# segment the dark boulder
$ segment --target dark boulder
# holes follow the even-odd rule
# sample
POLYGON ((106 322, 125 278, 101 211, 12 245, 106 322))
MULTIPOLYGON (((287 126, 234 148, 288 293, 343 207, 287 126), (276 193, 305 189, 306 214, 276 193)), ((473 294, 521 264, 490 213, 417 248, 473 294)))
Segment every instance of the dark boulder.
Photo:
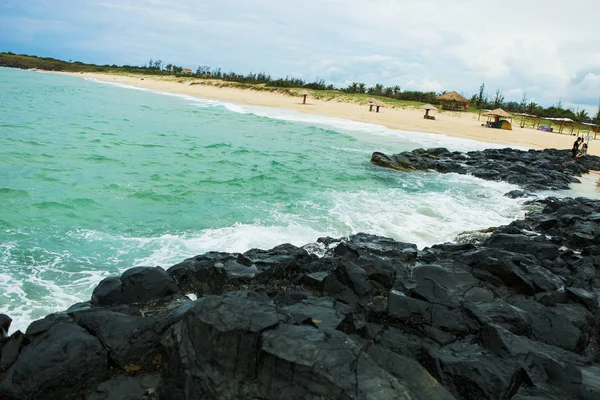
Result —
POLYGON ((530 336, 532 330, 531 325, 532 323, 530 315, 525 311, 501 299, 496 299, 490 302, 470 303, 466 305, 470 313, 475 316, 481 325, 486 325, 491 324, 500 326, 509 331, 517 335, 530 336))
POLYGON ((277 288, 275 281, 279 282, 279 287, 275 290, 274 295, 301 283, 310 274, 326 272, 332 268, 319 261, 318 257, 310 254, 304 249, 288 244, 284 244, 269 250, 252 249, 243 254, 235 253, 223 253, 211 252, 191 258, 169 268, 168 272, 176 281, 181 289, 186 292, 198 295, 221 294, 227 291, 244 290, 262 285, 277 288))
MULTIPOLYGON (((482 329, 480 336, 480 342, 487 350, 503 359, 510 359, 525 370, 533 385, 551 392, 554 385, 558 386, 575 398, 581 390, 594 389, 583 385, 582 367, 589 365, 589 360, 585 358, 559 348, 531 340, 521 336, 517 336, 500 327, 490 325, 482 329)), ((589 382, 593 387, 593 379, 589 382)))
MULTIPOLYGON (((500 149, 491 149, 463 153, 444 151, 435 148, 426 150, 420 149, 389 156, 379 152, 372 153, 371 164, 400 171, 433 170, 442 173, 450 172, 464 174, 469 174, 483 179, 495 181, 503 181, 519 185, 528 191, 545 190, 568 189, 570 183, 579 181, 575 178, 592 170, 600 170, 600 157, 589 155, 581 159, 577 159, 575 163, 570 163, 570 150, 556 150, 552 149, 524 151, 510 148, 500 149)), ((525 193, 511 191, 509 197, 522 197, 525 193)))
POLYGON ((73 317, 76 322, 94 335, 102 344, 111 360, 122 369, 151 370, 158 354, 158 344, 168 327, 177 321, 177 319, 136 315, 129 315, 124 313, 102 309, 94 309, 87 311, 73 313, 73 317))
POLYGON ((186 260, 169 268, 168 272, 175 280, 181 289, 188 293, 193 293, 197 295, 210 294, 218 294, 222 293, 223 289, 230 279, 238 279, 251 278, 255 276, 257 272, 256 267, 251 265, 243 256, 236 254, 214 252, 210 252, 186 260))
POLYGON ((577 353, 582 353, 586 344, 589 339, 589 334, 592 329, 593 321, 593 317, 583 306, 576 304, 559 304, 549 307, 544 306, 538 302, 531 300, 521 300, 513 303, 517 308, 526 311, 531 323, 531 337, 541 342, 568 350, 577 353))
POLYGON ((136 267, 126 271, 119 277, 110 277, 103 280, 93 291, 91 303, 95 305, 107 306, 121 304, 143 303, 161 298, 178 293, 179 289, 174 280, 161 267, 136 267))
MULTIPOLYGON (((350 337, 334 328, 349 307, 336 304, 333 300, 308 298, 279 310, 269 298, 253 292, 238 292, 220 296, 210 296, 199 300, 182 321, 179 347, 170 347, 175 351, 170 355, 184 361, 181 388, 178 395, 180 399, 205 398, 223 399, 250 398, 279 399, 343 398, 348 399, 373 398, 400 398, 425 399, 429 398, 452 399, 451 395, 434 380, 419 364, 350 337)), ((167 391, 161 391, 161 397, 172 398, 167 391)))
POLYGON ((98 339, 91 335, 84 329, 71 321, 67 316, 57 315, 50 315, 43 320, 32 323, 27 331, 26 336, 29 343, 23 348, 14 364, 9 368, 4 378, 0 383, 0 397, 8 399, 48 399, 52 398, 73 399, 80 399, 90 386, 102 382, 107 376, 107 355, 106 351, 98 339))
POLYGON ((506 287, 510 292, 528 295, 533 295, 540 292, 549 291, 555 291, 564 285, 563 281, 545 268, 541 267, 533 256, 501 250, 486 249, 484 248, 472 252, 468 252, 461 256, 459 260, 465 262, 467 266, 471 268, 471 273, 477 278, 490 283, 498 287, 506 287))
POLYGON ((19 355, 20 352, 27 341, 24 334, 18 330, 10 336, 4 343, 1 348, 0 357, 0 374, 1 374, 8 370, 9 367, 13 365, 19 355))
POLYGON ((4 314, 0 314, 0 345, 7 336, 8 338, 8 333, 12 320, 10 317, 4 314))
POLYGON ((115 399, 122 400, 158 400, 157 389, 160 379, 160 374, 146 375, 132 377, 126 376, 119 376, 113 379, 105 381, 100 384, 92 391, 87 395, 86 400, 111 400, 115 399))
POLYGON ((502 359, 497 357, 477 344, 469 341, 462 341, 453 343, 438 350, 433 356, 436 360, 437 370, 441 383, 460 398, 469 400, 492 399, 500 399, 509 398, 518 390, 521 380, 516 378, 520 375, 520 369, 517 363, 509 359, 502 359))
POLYGON ((486 240, 482 244, 483 246, 501 249, 522 254, 529 254, 535 257, 539 260, 545 260, 552 261, 559 257, 560 254, 558 245, 551 243, 543 237, 539 236, 528 236, 521 234, 507 234, 499 232, 493 234, 486 240))
POLYGON ((416 245, 409 243, 398 242, 392 239, 363 233, 359 233, 339 242, 339 244, 334 248, 333 253, 338 256, 346 257, 352 260, 356 260, 365 257, 369 258, 374 257, 381 258, 409 265, 414 265, 418 253, 416 245))

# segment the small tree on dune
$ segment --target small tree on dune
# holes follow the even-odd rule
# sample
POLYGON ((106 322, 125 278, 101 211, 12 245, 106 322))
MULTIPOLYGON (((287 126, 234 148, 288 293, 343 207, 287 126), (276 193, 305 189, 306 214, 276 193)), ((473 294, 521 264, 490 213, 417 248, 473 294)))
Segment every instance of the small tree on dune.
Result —
POLYGON ((475 99, 475 103, 477 106, 477 107, 481 108, 484 104, 485 97, 486 97, 484 93, 485 89, 485 83, 482 83, 479 89, 479 92, 475 99))
POLYGON ((502 92, 498 89, 497 89, 493 100, 492 103, 493 108, 499 108, 504 102, 505 98, 502 92))
POLYGON ((523 96, 519 105, 520 110, 523 111, 524 111, 527 105, 527 95, 525 91, 523 94, 523 96))

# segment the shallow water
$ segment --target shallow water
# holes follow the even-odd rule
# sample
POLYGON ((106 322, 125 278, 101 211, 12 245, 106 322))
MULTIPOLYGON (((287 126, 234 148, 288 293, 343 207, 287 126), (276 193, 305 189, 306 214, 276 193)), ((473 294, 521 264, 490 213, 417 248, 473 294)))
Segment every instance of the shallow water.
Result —
POLYGON ((457 233, 506 223, 523 215, 522 200, 508 199, 502 195, 516 186, 453 174, 401 173, 372 166, 368 161, 373 151, 394 153, 419 147, 445 146, 453 150, 475 150, 493 146, 477 142, 437 135, 392 130, 379 126, 270 108, 254 107, 156 92, 60 75, 0 68, 0 310, 15 319, 13 328, 24 329, 30 321, 89 298, 93 288, 102 278, 137 265, 169 266, 191 256, 212 250, 240 252, 253 248, 268 248, 287 242, 300 246, 324 236, 340 237, 363 231, 425 246, 454 239, 457 233))

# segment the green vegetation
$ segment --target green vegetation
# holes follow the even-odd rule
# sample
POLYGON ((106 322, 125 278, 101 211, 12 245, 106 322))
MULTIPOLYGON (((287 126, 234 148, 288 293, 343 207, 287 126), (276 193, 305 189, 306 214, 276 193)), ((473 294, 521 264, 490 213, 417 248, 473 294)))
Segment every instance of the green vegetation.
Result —
MULTIPOLYGON (((419 106, 424 103, 439 104, 437 97, 443 93, 403 90, 398 86, 386 87, 380 84, 369 87, 363 83, 354 82, 347 87, 337 88, 318 78, 312 83, 294 77, 274 78, 263 72, 257 73, 239 74, 232 72, 225 73, 219 68, 212 69, 208 66, 199 66, 196 71, 186 70, 182 67, 171 64, 164 65, 162 60, 150 60, 144 66, 118 65, 98 65, 25 55, 10 53, 0 53, 0 66, 27 69, 74 72, 94 72, 116 74, 143 74, 177 78, 182 83, 188 81, 194 85, 199 78, 203 83, 218 86, 234 86, 238 88, 285 93, 295 95, 300 93, 299 89, 311 90, 311 96, 318 99, 365 103, 368 97, 377 98, 391 107, 419 106)), ((533 102, 528 102, 525 93, 521 102, 506 102, 503 93, 498 89, 492 97, 485 93, 485 84, 481 84, 478 94, 471 95, 471 112, 478 112, 483 109, 492 109, 501 107, 510 112, 517 112, 546 117, 567 117, 579 122, 591 122, 600 123, 600 104, 597 113, 592 119, 584 109, 582 111, 564 108, 561 103, 546 108, 533 102)))
POLYGON ((591 122, 600 123, 600 103, 596 116, 592 118, 588 114, 586 110, 576 110, 564 108, 561 100, 555 105, 546 108, 534 102, 529 102, 525 92, 520 102, 506 102, 503 93, 498 89, 492 97, 485 93, 485 83, 480 86, 478 93, 473 95, 470 99, 471 104, 480 110, 485 109, 495 109, 500 107, 509 112, 518 113, 524 113, 543 117, 560 118, 569 118, 578 122, 591 122))

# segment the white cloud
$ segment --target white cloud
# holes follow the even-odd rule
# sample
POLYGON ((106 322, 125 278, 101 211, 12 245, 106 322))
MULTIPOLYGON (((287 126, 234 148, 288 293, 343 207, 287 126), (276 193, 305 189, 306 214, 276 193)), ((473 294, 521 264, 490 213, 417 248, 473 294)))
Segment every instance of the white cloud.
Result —
POLYGON ((524 91, 531 100, 547 104, 556 103, 560 98, 565 103, 593 107, 599 94, 600 49, 597 43, 597 22, 600 18, 600 9, 593 0, 535 2, 475 0, 305 0, 301 2, 285 2, 277 0, 222 0, 215 2, 148 0, 83 0, 76 3, 65 0, 33 0, 15 3, 0 18, 0 45, 8 50, 31 47, 44 49, 68 59, 80 59, 96 62, 141 64, 151 57, 187 66, 210 65, 238 72, 265 71, 277 76, 292 75, 307 79, 321 78, 337 84, 355 81, 371 84, 379 83, 421 90, 455 90, 465 93, 475 93, 483 81, 491 95, 497 89, 504 90, 507 99, 519 101, 524 91), (27 19, 34 34, 24 35, 21 29, 27 19))

